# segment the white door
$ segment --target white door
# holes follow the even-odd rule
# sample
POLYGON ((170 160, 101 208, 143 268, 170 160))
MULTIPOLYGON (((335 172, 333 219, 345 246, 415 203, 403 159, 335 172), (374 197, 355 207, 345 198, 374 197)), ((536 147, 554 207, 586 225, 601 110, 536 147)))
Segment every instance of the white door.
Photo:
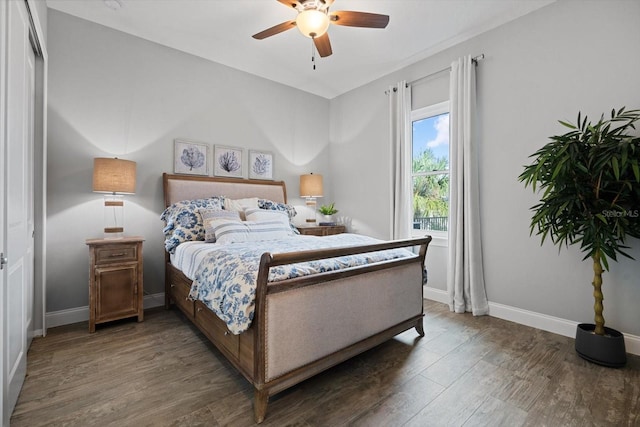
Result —
POLYGON ((6 179, 3 193, 5 213, 6 238, 4 252, 8 261, 5 267, 5 287, 2 311, 4 327, 3 334, 3 424, 7 423, 17 400, 26 373, 27 333, 29 318, 33 312, 33 181, 32 176, 34 85, 34 55, 29 39, 29 16, 23 1, 9 1, 7 6, 8 22, 7 34, 6 141, 4 165, 6 172, 6 179))
MULTIPOLYGON (((23 139, 24 147, 22 162, 23 167, 22 174, 19 179, 24 181, 25 189, 21 197, 24 204, 27 224, 25 240, 26 245, 25 252, 25 270, 27 274, 25 284, 25 325, 27 344, 26 348, 29 348, 34 335, 34 324, 33 320, 34 306, 34 233, 35 222, 34 217, 34 149, 35 119, 35 55, 32 45, 28 43, 25 54, 25 103, 25 138, 23 139)), ((11 178, 8 185, 12 185, 11 178)), ((15 171, 17 175, 21 171, 15 171)))
MULTIPOLYGON (((5 254, 6 250, 5 241, 5 197, 6 191, 4 175, 5 161, 5 124, 6 98, 4 95, 6 92, 6 59, 7 55, 6 42, 7 2, 0 1, 0 172, 0 191, 3 193, 0 196, 0 308, 4 310, 5 276, 6 271, 5 266, 5 254)), ((0 422, 0 426, 8 425, 7 418, 4 412, 5 401, 4 360, 4 315, 0 313, 0 422)))

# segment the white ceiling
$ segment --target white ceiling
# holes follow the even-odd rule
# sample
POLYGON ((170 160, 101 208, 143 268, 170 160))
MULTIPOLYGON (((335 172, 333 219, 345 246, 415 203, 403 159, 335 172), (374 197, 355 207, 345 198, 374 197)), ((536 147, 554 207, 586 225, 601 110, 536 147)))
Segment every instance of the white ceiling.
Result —
POLYGON ((282 22, 295 19, 296 11, 274 0, 117 0, 123 6, 117 10, 107 7, 104 0, 47 0, 47 5, 51 8, 149 40, 330 99, 424 58, 455 44, 549 4, 555 0, 335 0, 331 11, 346 10, 371 12, 390 15, 390 22, 386 29, 367 29, 332 25, 329 30, 334 55, 324 58, 316 58, 317 69, 313 71, 311 60, 311 40, 303 36, 295 29, 261 40, 254 40, 251 35, 282 22))

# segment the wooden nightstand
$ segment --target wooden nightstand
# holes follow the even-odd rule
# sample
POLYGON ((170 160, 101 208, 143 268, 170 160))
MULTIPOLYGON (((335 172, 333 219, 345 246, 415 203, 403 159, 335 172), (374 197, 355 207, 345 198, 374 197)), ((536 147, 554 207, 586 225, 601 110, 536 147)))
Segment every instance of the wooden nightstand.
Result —
POLYGON ((121 239, 88 239, 85 243, 89 246, 90 260, 89 295, 89 333, 95 332, 95 324, 136 316, 139 323, 143 320, 143 237, 126 237, 121 239))
POLYGON ((303 235, 307 235, 324 236, 345 233, 347 228, 343 225, 336 225, 334 226, 303 226, 297 227, 298 231, 303 235))

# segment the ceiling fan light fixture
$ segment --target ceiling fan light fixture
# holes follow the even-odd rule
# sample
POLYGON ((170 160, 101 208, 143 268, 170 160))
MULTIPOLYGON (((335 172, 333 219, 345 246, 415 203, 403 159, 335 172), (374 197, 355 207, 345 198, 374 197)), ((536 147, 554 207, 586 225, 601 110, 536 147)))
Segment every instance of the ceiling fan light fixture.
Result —
POLYGON ((315 38, 320 37, 325 34, 330 24, 330 20, 328 15, 321 11, 313 9, 309 9, 300 12, 296 19, 296 23, 297 27, 304 36, 311 38, 315 38))

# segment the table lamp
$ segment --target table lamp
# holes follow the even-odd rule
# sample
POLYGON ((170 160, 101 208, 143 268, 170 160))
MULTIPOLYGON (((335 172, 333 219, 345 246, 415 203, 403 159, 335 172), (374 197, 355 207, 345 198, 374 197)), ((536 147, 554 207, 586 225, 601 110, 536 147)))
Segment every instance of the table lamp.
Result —
POLYGON ((316 205, 317 207, 316 199, 319 197, 323 197, 323 184, 322 175, 318 175, 312 173, 300 176, 300 196, 306 200, 306 206, 310 208, 313 212, 313 216, 311 218, 307 218, 306 221, 310 225, 315 225, 316 221, 316 205))
POLYGON ((108 239, 118 239, 124 237, 124 194, 134 194, 136 185, 136 163, 132 161, 115 158, 95 158, 93 170, 93 192, 107 193, 104 196, 104 237, 108 239))

